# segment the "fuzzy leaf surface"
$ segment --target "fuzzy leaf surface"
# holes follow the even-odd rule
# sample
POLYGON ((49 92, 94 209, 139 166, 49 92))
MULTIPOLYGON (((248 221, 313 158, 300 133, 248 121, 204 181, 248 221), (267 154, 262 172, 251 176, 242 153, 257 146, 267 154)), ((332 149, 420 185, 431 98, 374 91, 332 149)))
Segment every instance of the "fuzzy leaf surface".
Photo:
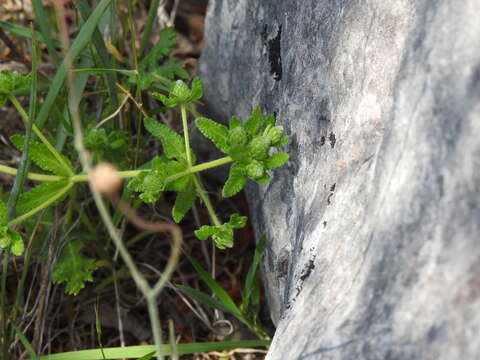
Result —
MULTIPOLYGON (((70 174, 66 168, 62 165, 47 147, 47 146, 34 140, 30 140, 29 149, 29 156, 40 169, 51 172, 56 175, 68 177, 70 174)), ((9 138, 18 150, 23 151, 24 145, 24 135, 14 135, 9 138)), ((73 167, 69 159, 62 155, 62 158, 73 173, 73 167)))
POLYGON ((25 248, 23 240, 20 234, 17 232, 10 230, 8 232, 10 236, 11 240, 11 250, 13 255, 17 256, 21 256, 23 253, 25 248))
POLYGON ((178 134, 171 129, 164 125, 150 118, 145 118, 144 123, 147 130, 153 135, 159 139, 162 144, 165 156, 170 159, 182 159, 186 160, 185 144, 183 138, 178 134))
POLYGON ((223 197, 230 197, 236 194, 242 190, 245 185, 247 178, 245 174, 245 170, 244 166, 238 163, 234 163, 230 168, 229 175, 222 190, 223 197))
POLYGON ((178 223, 182 220, 186 213, 190 210, 193 205, 196 195, 196 190, 192 183, 189 187, 182 191, 178 192, 172 212, 172 216, 175 222, 178 223))
POLYGON ((177 45, 176 34, 173 27, 168 27, 161 31, 159 39, 152 49, 148 54, 140 63, 140 69, 143 70, 147 69, 150 70, 158 66, 158 61, 169 54, 170 54, 174 47, 177 45))
POLYGON ((97 267, 94 259, 90 259, 83 257, 80 253, 80 248, 83 244, 81 240, 70 240, 65 246, 58 261, 54 266, 52 277, 53 283, 65 283, 65 292, 68 294, 76 295, 85 287, 85 283, 89 281, 93 281, 92 273, 97 267))
MULTIPOLYGON (((20 194, 16 207, 16 211, 21 214, 25 213, 33 209, 38 207, 48 201, 53 197, 70 185, 68 180, 62 180, 55 182, 46 182, 39 185, 26 192, 20 194)), ((65 196, 65 194, 55 201, 52 205, 58 204, 65 196)))
POLYGON ((283 152, 277 152, 265 160, 264 163, 266 169, 271 169, 279 167, 285 164, 289 160, 289 156, 287 153, 283 152))
POLYGON ((210 119, 203 117, 199 117, 194 121, 197 127, 205 137, 212 141, 219 150, 227 154, 229 148, 228 141, 229 132, 226 127, 210 119))
POLYGON ((13 71, 2 70, 0 73, 0 106, 4 105, 7 100, 9 95, 15 90, 23 88, 28 87, 31 79, 31 74, 23 75, 17 72, 13 71))

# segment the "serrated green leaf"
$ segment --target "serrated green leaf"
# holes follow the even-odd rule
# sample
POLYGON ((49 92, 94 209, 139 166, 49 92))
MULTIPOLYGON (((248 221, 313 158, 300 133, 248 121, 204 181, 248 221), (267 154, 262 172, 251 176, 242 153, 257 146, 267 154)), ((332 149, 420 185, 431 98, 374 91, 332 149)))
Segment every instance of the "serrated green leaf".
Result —
POLYGON ((11 250, 13 255, 18 256, 22 255, 24 251, 24 243, 22 238, 20 234, 17 232, 10 230, 8 232, 10 236, 11 240, 11 250))
POLYGON ((289 137, 288 136, 284 136, 279 142, 274 145, 274 146, 279 147, 287 144, 289 140, 289 137))
POLYGON ((176 99, 177 103, 182 103, 186 102, 189 98, 191 94, 191 91, 189 87, 181 80, 177 80, 174 84, 170 95, 176 99))
MULTIPOLYGON (((32 159, 37 166, 43 170, 51 172, 56 175, 68 177, 70 174, 68 170, 64 167, 52 153, 47 146, 34 140, 30 140, 29 148, 29 152, 28 156, 32 159)), ((24 145, 24 141, 25 137, 22 135, 14 135, 9 138, 18 150, 23 151, 24 145)), ((62 155, 62 159, 63 159, 65 163, 70 169, 73 173, 73 167, 70 161, 66 157, 62 155)))
POLYGON ((146 203, 151 203, 155 202, 160 198, 161 194, 161 192, 152 192, 146 191, 141 194, 140 194, 139 198, 146 203))
POLYGON ((251 158, 247 146, 236 144, 234 144, 229 147, 227 154, 236 162, 238 162, 246 164, 250 161, 251 158))
POLYGON ((275 125, 276 121, 275 116, 273 115, 265 115, 267 116, 263 116, 261 122, 261 131, 265 130, 268 127, 272 127, 275 125))
POLYGON ((9 247, 12 243, 12 239, 10 235, 10 231, 7 226, 4 226, 0 228, 0 249, 4 249, 9 247))
POLYGON ((185 144, 183 138, 172 130, 166 126, 150 118, 145 118, 144 123, 147 130, 153 135, 159 139, 162 144, 163 149, 165 154, 167 158, 172 159, 182 159, 186 160, 185 144))
POLYGON ((194 101, 198 100, 203 97, 203 89, 201 81, 199 77, 195 77, 193 80, 192 85, 191 97, 190 101, 194 101))
POLYGON ((143 71, 147 69, 150 71, 154 68, 158 66, 159 60, 171 53, 173 49, 177 44, 176 35, 175 31, 173 27, 168 27, 160 32, 159 39, 152 49, 144 59, 140 62, 139 67, 143 71))
POLYGON ((262 114, 259 106, 255 106, 252 111, 251 115, 248 118, 244 125, 245 130, 246 129, 250 136, 254 136, 257 132, 259 128, 260 124, 262 120, 262 114))
POLYGON ((242 126, 242 124, 240 120, 235 116, 231 116, 229 120, 229 129, 232 129, 239 126, 242 126))
POLYGON ((245 227, 247 221, 247 217, 245 216, 241 216, 237 214, 232 214, 228 223, 232 228, 236 229, 245 227))
POLYGON ((289 160, 289 156, 287 153, 283 152, 277 152, 265 160, 264 163, 265 167, 267 170, 279 167, 283 165, 289 160))
POLYGON ((85 283, 93 280, 92 272, 98 267, 93 259, 84 258, 80 253, 80 248, 83 244, 81 240, 70 240, 65 246, 57 263, 54 265, 54 269, 52 275, 52 279, 54 283, 65 283, 65 293, 70 294, 77 295, 81 289, 85 287, 85 283))
POLYGON ((186 80, 190 79, 190 74, 183 68, 181 63, 177 59, 173 58, 167 60, 154 71, 154 74, 165 77, 172 80, 176 77, 186 80))
POLYGON ((200 117, 195 120, 196 126, 201 132, 204 136, 211 140, 220 151, 227 153, 229 148, 228 141, 229 132, 226 127, 210 119, 204 117, 200 117))
POLYGON ((245 174, 245 168, 241 164, 235 163, 230 167, 229 175, 227 180, 223 188, 222 193, 223 197, 230 197, 236 194, 244 188, 247 178, 245 174))
POLYGON ((202 225, 199 229, 194 231, 195 236, 200 240, 205 240, 213 235, 218 231, 216 226, 202 225))
POLYGON ((224 249, 233 247, 233 242, 234 234, 233 229, 229 225, 228 223, 226 224, 221 225, 223 226, 218 227, 218 231, 214 234, 212 235, 212 239, 214 240, 216 247, 220 249, 224 249))
POLYGON ((159 100, 168 108, 172 108, 176 106, 177 106, 178 103, 176 99, 168 97, 162 94, 158 93, 153 93, 152 96, 159 100))
POLYGON ((15 90, 23 88, 28 87, 29 83, 31 79, 31 74, 23 75, 17 72, 12 71, 2 70, 0 73, 0 106, 4 105, 7 100, 9 95, 15 90))
POLYGON ((268 183, 271 179, 270 175, 267 173, 266 173, 261 177, 260 178, 253 180, 259 184, 264 184, 268 183))
MULTIPOLYGON (((26 192, 20 194, 19 198, 17 202, 16 209, 17 213, 22 214, 40 206, 62 191, 67 187, 70 186, 69 180, 62 180, 55 182, 46 182, 39 185, 26 192)), ((62 201, 66 194, 64 195, 51 204, 53 205, 57 204, 62 201)))
POLYGON ((172 216, 175 222, 178 223, 182 220, 186 213, 189 211, 193 204, 196 196, 196 190, 193 184, 183 191, 178 192, 175 202, 174 206, 172 209, 172 216))
MULTIPOLYGON (((184 171, 188 169, 188 164, 185 160, 180 162, 172 160, 165 164, 166 173, 167 177, 177 174, 184 171)), ((190 177, 184 176, 177 179, 166 184, 165 190, 172 191, 183 191, 189 185, 190 181, 190 177)), ((193 157, 192 162, 194 163, 193 157)))

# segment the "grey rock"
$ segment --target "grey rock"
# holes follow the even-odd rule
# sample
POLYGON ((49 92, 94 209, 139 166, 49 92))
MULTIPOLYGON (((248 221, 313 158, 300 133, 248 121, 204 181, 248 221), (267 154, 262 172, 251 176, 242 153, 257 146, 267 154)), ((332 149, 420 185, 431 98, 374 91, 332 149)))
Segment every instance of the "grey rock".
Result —
POLYGON ((272 318, 278 327, 267 359, 480 359, 480 0, 391 0, 337 1, 299 0, 267 1, 211 0, 200 71, 205 87, 205 103, 220 118, 235 114, 245 119, 253 105, 259 104, 265 112, 274 113, 292 139, 286 148, 292 159, 288 165, 274 171, 272 181, 266 185, 249 185, 248 194, 256 232, 266 234, 268 243, 263 265, 264 280, 272 318))

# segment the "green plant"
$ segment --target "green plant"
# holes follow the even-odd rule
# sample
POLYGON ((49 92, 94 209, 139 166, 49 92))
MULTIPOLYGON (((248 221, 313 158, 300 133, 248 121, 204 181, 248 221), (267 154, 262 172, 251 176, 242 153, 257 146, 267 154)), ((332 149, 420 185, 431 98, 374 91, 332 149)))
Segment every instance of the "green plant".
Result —
POLYGON ((178 288, 198 301, 208 306, 231 314, 247 327, 261 339, 265 340, 269 340, 270 338, 260 325, 258 317, 260 309, 258 267, 263 254, 266 237, 262 236, 259 241, 256 248, 254 258, 247 275, 242 293, 242 302, 240 306, 236 305, 233 300, 223 288, 211 277, 209 273, 202 268, 192 257, 186 254, 188 259, 202 279, 216 297, 216 299, 195 289, 178 284, 178 288))
MULTIPOLYGON (((19 170, 0 163, 0 172, 16 176, 15 182, 7 204, 0 199, 0 248, 3 252, 0 305, 3 314, 12 313, 11 325, 7 324, 7 316, 3 316, 0 325, 3 356, 8 352, 9 341, 15 333, 25 345, 28 340, 14 328, 16 314, 20 308, 22 284, 11 307, 7 303, 6 287, 10 254, 21 256, 25 251, 25 265, 22 271, 20 285, 25 281, 32 252, 32 241, 42 219, 54 218, 52 208, 60 205, 66 210, 62 229, 68 241, 51 245, 59 254, 51 273, 52 282, 63 284, 67 294, 77 295, 93 277, 93 272, 102 267, 115 268, 105 249, 110 244, 97 238, 95 229, 77 201, 79 193, 93 199, 106 229, 131 275, 147 302, 158 356, 162 357, 161 334, 155 300, 175 268, 182 236, 179 228, 169 223, 157 225, 148 224, 153 231, 170 231, 174 239, 172 254, 162 275, 152 286, 137 268, 117 230, 122 214, 118 210, 113 220, 90 175, 93 166, 104 161, 112 162, 117 169, 111 174, 114 179, 128 179, 119 201, 114 191, 105 195, 129 217, 130 210, 125 203, 152 203, 164 198, 166 192, 176 194, 170 215, 175 223, 180 223, 198 198, 206 208, 212 224, 202 226, 194 232, 199 240, 212 239, 218 249, 232 248, 234 241, 234 230, 245 226, 247 218, 236 214, 219 217, 202 184, 199 172, 229 164, 230 171, 222 191, 223 197, 230 197, 242 190, 248 178, 262 184, 271 180, 268 171, 288 161, 288 154, 273 151, 288 141, 272 115, 263 115, 258 106, 244 123, 232 116, 227 126, 197 115, 196 104, 203 96, 202 82, 196 76, 188 86, 190 75, 183 69, 179 61, 169 56, 176 43, 174 30, 168 27, 162 31, 157 42, 147 54, 145 42, 152 27, 146 26, 139 58, 133 41, 131 47, 133 69, 117 67, 109 57, 99 30, 105 12, 115 12, 111 0, 101 0, 93 11, 84 0, 73 1, 82 22, 75 39, 69 47, 61 6, 56 4, 58 27, 63 38, 61 42, 53 37, 40 0, 31 0, 40 32, 0 21, 0 28, 32 40, 32 72, 27 75, 4 71, 0 72, 0 105, 11 104, 16 108, 25 124, 25 135, 12 135, 10 141, 23 155, 19 170), (212 161, 200 163, 190 145, 190 118, 193 114, 195 127, 226 156, 212 161), (44 43, 57 70, 49 86, 39 86, 37 66, 37 42, 44 43), (69 236, 66 228, 74 227, 73 214, 100 244, 95 244, 101 258, 87 257, 84 251, 87 241, 69 236), (99 86, 92 92, 101 96, 104 104, 100 112, 104 119, 100 121, 92 115, 87 101, 83 101, 89 77, 95 77, 99 86), (144 129, 160 142, 164 154, 146 160, 141 157, 141 141, 144 129), (154 117, 160 113, 176 109, 181 115, 182 131, 178 133, 154 117), (157 108, 145 109, 141 100, 151 92, 153 98, 159 101, 157 108), (123 120, 117 116, 128 99, 136 105, 123 120), (30 94, 28 114, 17 97, 30 94), (26 191, 22 191, 25 179, 39 184, 26 191), (61 46, 67 49, 62 61, 55 50, 61 46), (91 191, 79 184, 91 182, 91 191), (126 95, 120 105, 119 89, 126 95), (37 105, 40 93, 45 95, 41 104, 37 105), (73 139, 74 147, 67 145, 69 139, 73 139)), ((223 310, 230 312, 262 338, 266 338, 258 323, 254 309, 259 304, 256 271, 260 256, 257 249, 253 270, 247 279, 243 303, 238 309, 212 278, 191 259, 195 268, 223 305, 223 310)), ((135 35, 132 21, 133 1, 128 1, 127 21, 131 38, 135 35)), ((149 10, 149 20, 155 12, 158 3, 149 10)))

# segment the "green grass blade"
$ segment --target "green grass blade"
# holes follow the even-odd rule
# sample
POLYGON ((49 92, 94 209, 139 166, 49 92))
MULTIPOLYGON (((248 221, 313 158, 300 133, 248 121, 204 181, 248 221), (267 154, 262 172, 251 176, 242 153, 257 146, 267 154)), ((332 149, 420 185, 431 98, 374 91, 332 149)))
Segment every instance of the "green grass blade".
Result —
POLYGON ((139 56, 142 57, 146 48, 147 47, 151 32, 153 24, 157 11, 159 4, 159 0, 152 0, 150 4, 150 6, 145 24, 144 29, 142 36, 140 49, 139 56))
POLYGON ((229 310, 229 312, 238 317, 244 318, 240 310, 233 301, 231 297, 227 293, 210 275, 210 274, 203 269, 192 257, 185 253, 186 256, 199 275, 213 293, 217 296, 219 301, 225 305, 229 310))
POLYGON ((255 280, 258 267, 259 264, 263 255, 264 248, 265 244, 265 236, 262 234, 256 247, 253 261, 248 271, 242 296, 242 303, 241 308, 244 312, 248 307, 249 301, 252 294, 255 288, 255 280))
MULTIPOLYGON (((109 54, 105 45, 104 40, 98 27, 96 26, 92 36, 93 44, 96 48, 99 59, 99 67, 112 67, 112 58, 109 54)), ((112 106, 115 110, 119 106, 118 97, 118 91, 115 85, 117 81, 116 74, 114 73, 106 73, 106 83, 110 96, 112 106)), ((88 19, 92 13, 91 9, 88 4, 85 0, 75 0, 74 3, 76 7, 79 11, 81 15, 84 20, 88 19)))
MULTIPOLYGON (((265 347, 269 345, 270 341, 256 340, 245 340, 241 341, 221 342, 194 343, 186 344, 177 344, 178 355, 185 355, 200 352, 205 352, 227 350, 239 348, 265 347)), ((145 345, 141 346, 135 346, 111 348, 103 348, 106 360, 122 358, 136 358, 143 357, 155 351, 155 346, 151 345, 145 345)), ((83 350, 56 354, 37 357, 36 360, 103 360, 101 349, 94 349, 92 350, 83 350)), ((170 345, 163 345, 163 354, 168 357, 171 353, 170 345)))
MULTIPOLYGON (((30 39, 32 38, 31 31, 26 27, 25 27, 7 22, 4 21, 0 21, 0 28, 6 31, 18 36, 23 37, 30 39)), ((42 34, 36 31, 35 30, 34 34, 36 41, 44 43, 46 43, 46 42, 42 34)), ((58 41, 54 41, 55 46, 59 47, 60 45, 58 41)))
POLYGON ((31 360, 37 360, 38 358, 32 346, 28 340, 22 332, 15 326, 13 326, 14 329, 17 335, 25 348, 31 357, 31 360))
MULTIPOLYGON (((232 309, 225 304, 198 290, 185 286, 181 285, 177 285, 178 290, 179 289, 201 303, 214 309, 217 309, 221 311, 230 313, 237 316, 232 310, 232 309)), ((243 316, 242 319, 243 322, 243 316)))
MULTIPOLYGON (((67 56, 69 56, 72 62, 77 58, 85 47, 90 44, 91 38, 96 27, 106 9, 110 4, 112 0, 101 0, 91 15, 82 27, 78 35, 72 44, 68 52, 67 56)), ((66 60, 64 60, 60 66, 51 84, 50 90, 48 93, 36 119, 36 125, 42 129, 44 124, 47 119, 50 112, 64 83, 67 74, 66 65, 66 60)))
POLYGON ((116 73, 120 73, 127 76, 135 76, 139 74, 136 70, 118 69, 98 68, 83 68, 81 69, 77 69, 74 71, 80 73, 95 74, 116 73))
POLYGON ((58 47, 58 42, 55 44, 51 35, 52 31, 48 22, 48 18, 45 12, 44 5, 42 4, 42 0, 32 0, 32 6, 35 17, 35 20, 39 27, 43 38, 46 44, 47 44, 47 48, 48 52, 51 57, 54 64, 57 65, 60 63, 60 59, 56 51, 56 44, 58 47))

